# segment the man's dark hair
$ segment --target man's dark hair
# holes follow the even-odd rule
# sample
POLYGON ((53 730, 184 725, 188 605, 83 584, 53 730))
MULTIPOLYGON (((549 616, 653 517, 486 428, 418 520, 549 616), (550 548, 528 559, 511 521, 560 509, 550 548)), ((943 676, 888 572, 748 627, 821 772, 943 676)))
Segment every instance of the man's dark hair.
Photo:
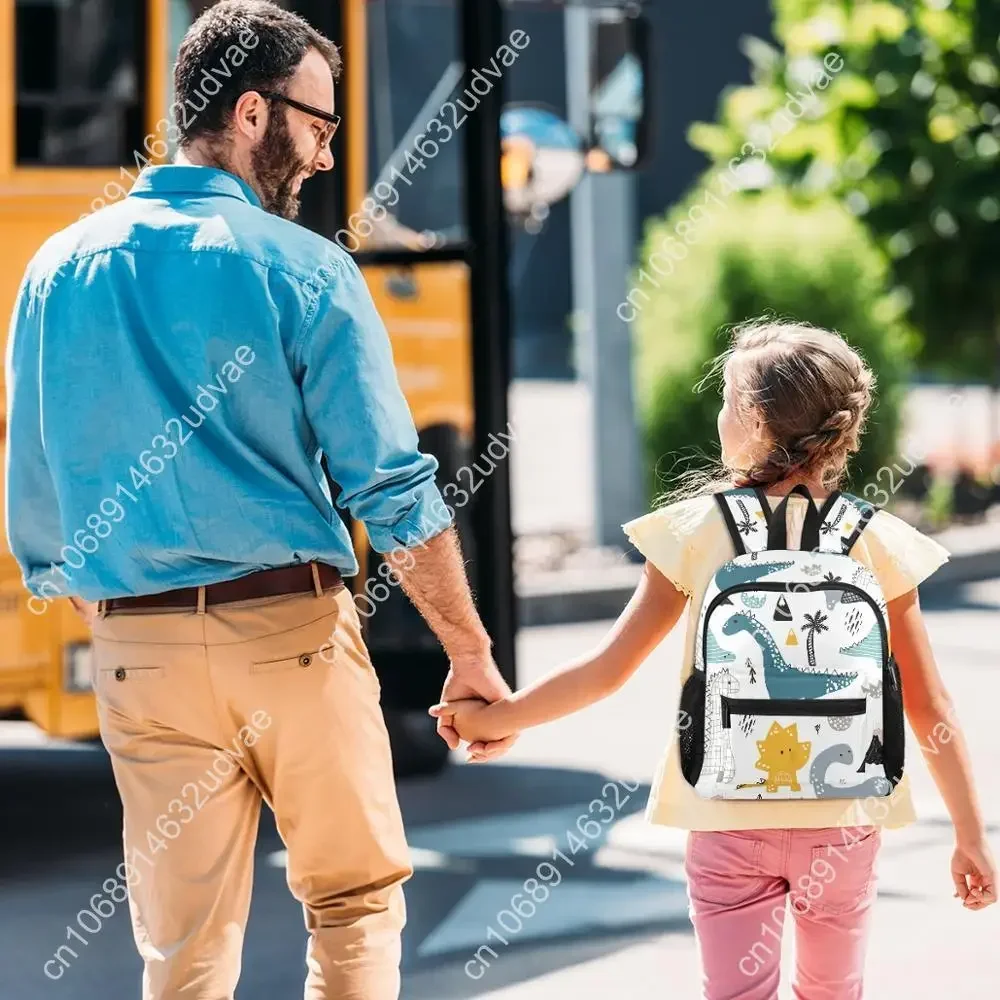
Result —
POLYGON ((174 70, 175 103, 173 108, 181 147, 202 136, 218 137, 226 130, 239 95, 249 90, 268 90, 282 92, 310 48, 316 48, 328 61, 334 80, 340 76, 341 60, 337 47, 299 16, 265 0, 222 0, 207 10, 191 25, 180 46, 174 70))

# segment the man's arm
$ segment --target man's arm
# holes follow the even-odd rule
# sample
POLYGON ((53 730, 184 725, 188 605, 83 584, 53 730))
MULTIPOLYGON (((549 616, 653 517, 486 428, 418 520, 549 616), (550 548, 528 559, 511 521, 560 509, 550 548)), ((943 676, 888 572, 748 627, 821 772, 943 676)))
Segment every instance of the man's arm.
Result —
MULTIPOLYGON (((364 523, 373 548, 380 553, 395 553, 390 562, 399 574, 405 591, 441 642, 451 662, 450 697, 457 698, 456 690, 494 700, 509 692, 490 656, 490 642, 473 603, 452 522, 453 518, 434 482, 437 460, 420 452, 411 414, 397 380, 389 340, 359 269, 347 255, 336 255, 328 266, 329 275, 307 317, 294 354, 300 367, 305 408, 333 478, 342 490, 338 502, 364 523)), ((457 735, 445 725, 438 730, 452 748, 458 745, 457 735)))
MULTIPOLYGON (((396 553, 403 558, 391 559, 404 590, 443 644, 450 660, 450 669, 442 691, 442 700, 479 697, 491 702, 507 696, 510 691, 493 662, 490 650, 491 642, 481 622, 473 601, 462 560, 458 535, 452 526, 416 548, 396 553)), ((469 746, 470 760, 483 761, 502 754, 516 741, 516 735, 490 743, 474 743, 469 746)), ((453 750, 459 746, 460 738, 449 718, 439 717, 437 724, 437 732, 453 750)))
POLYGON ((457 659, 481 662, 490 655, 491 641, 482 624, 472 598, 462 559, 459 538, 453 526, 414 548, 405 550, 405 557, 395 569, 405 592, 437 636, 453 661, 457 659))

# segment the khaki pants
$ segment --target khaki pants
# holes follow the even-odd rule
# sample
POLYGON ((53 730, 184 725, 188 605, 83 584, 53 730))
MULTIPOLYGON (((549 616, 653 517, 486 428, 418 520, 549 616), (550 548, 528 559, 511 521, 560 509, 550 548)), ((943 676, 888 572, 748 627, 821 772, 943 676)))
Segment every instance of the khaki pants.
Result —
POLYGON ((240 971, 243 936, 250 902, 254 851, 261 799, 270 804, 288 853, 288 887, 302 903, 309 932, 305 1000, 395 1000, 399 992, 400 933, 406 917, 401 885, 412 874, 393 779, 388 739, 379 705, 379 685, 362 640, 358 617, 348 590, 262 599, 209 607, 205 612, 115 612, 94 621, 94 678, 102 737, 109 752, 124 810, 124 842, 134 935, 144 963, 143 1000, 232 1000, 240 971))

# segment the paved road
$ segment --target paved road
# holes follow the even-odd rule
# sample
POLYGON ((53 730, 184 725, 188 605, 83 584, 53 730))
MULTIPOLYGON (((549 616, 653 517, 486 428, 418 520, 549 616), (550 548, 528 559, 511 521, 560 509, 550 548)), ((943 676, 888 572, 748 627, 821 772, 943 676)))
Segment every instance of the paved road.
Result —
MULTIPOLYGON (((405 941, 404 1000, 432 1000, 485 996, 495 1000, 586 1000, 618 995, 629 1000, 697 997, 698 972, 680 868, 684 835, 645 827, 640 814, 670 718, 680 647, 675 632, 621 692, 587 712, 525 735, 507 761, 486 767, 455 766, 439 778, 404 784, 401 794, 417 871, 408 889, 410 920, 405 941), (563 881, 531 916, 499 915, 540 864, 555 857, 563 881), (568 835, 594 798, 603 796, 617 815, 604 834, 571 847, 568 835), (476 982, 463 971, 491 927, 494 956, 479 952, 491 965, 471 964, 476 982)), ((56 983, 43 976, 43 964, 67 938, 67 927, 119 862, 117 803, 104 752, 98 748, 14 747, 28 735, 14 723, 0 733, 0 888, 0 999, 128 1000, 138 996, 139 967, 122 907, 81 945, 56 983)), ((966 914, 949 896, 950 829, 924 767, 910 756, 921 823, 886 837, 869 975, 869 996, 964 1000, 998 994, 1000 910, 966 914)), ((1000 654, 996 649, 1000 580, 964 587, 928 613, 936 649, 967 729, 996 846, 1000 851, 1000 654)), ((300 914, 285 889, 282 848, 270 823, 264 823, 258 846, 255 890, 239 1000, 271 1000, 299 995, 304 940, 300 914)), ((528 630, 519 639, 523 681, 596 642, 607 626, 600 624, 528 630)))

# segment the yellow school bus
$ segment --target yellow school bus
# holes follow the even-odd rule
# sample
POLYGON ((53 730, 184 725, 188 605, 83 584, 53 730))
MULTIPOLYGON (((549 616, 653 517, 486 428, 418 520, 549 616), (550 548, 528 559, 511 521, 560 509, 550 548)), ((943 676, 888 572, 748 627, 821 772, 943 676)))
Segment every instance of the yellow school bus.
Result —
MULTIPOLYGON (((391 339, 398 373, 425 450, 438 457, 442 486, 459 480, 505 426, 509 357, 505 204, 515 215, 567 193, 583 167, 566 168, 566 142, 561 142, 559 169, 545 168, 545 138, 530 132, 501 136, 503 78, 531 42, 505 23, 500 0, 286 0, 281 4, 298 12, 343 47, 344 74, 336 93, 344 123, 335 140, 336 169, 304 186, 301 222, 341 244, 359 260, 391 339)), ((171 62, 187 26, 214 0, 9 0, 0 6, 0 228, 5 266, 0 271, 0 315, 9 316, 21 276, 30 257, 51 233, 125 195, 141 168, 170 160, 171 62)), ((97 734, 97 719, 89 682, 89 633, 67 600, 31 600, 4 540, 0 549, 0 713, 20 713, 51 735, 79 739, 97 734)), ((367 622, 367 639, 383 685, 383 701, 400 771, 430 770, 444 759, 444 744, 435 738, 424 711, 440 690, 447 664, 439 645, 397 588, 386 588, 361 526, 351 527, 363 572, 352 583, 367 622)), ((513 684, 514 616, 507 462, 499 461, 456 512, 483 620, 495 641, 495 658, 513 684)), ((641 114, 625 124, 641 128, 641 114)))

